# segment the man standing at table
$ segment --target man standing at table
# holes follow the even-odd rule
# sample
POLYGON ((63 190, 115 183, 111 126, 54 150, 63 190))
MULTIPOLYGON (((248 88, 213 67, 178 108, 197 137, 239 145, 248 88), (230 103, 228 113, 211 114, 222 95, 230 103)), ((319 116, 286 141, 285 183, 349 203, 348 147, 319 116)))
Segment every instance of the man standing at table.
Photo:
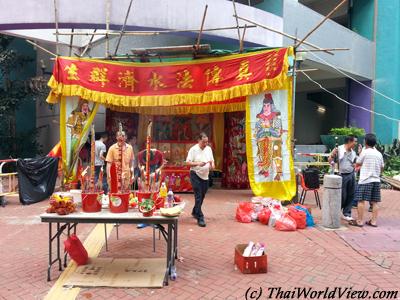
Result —
POLYGON ((215 168, 214 160, 212 150, 210 146, 208 146, 208 136, 204 133, 200 133, 199 138, 197 144, 190 148, 186 161, 186 162, 190 167, 190 179, 194 193, 195 203, 194 207, 192 211, 192 216, 197 220, 199 227, 205 227, 204 215, 202 211, 202 206, 209 184, 209 171, 215 168))
POLYGON ((101 184, 103 188, 104 194, 107 194, 108 190, 107 181, 107 176, 104 172, 104 165, 106 160, 105 156, 107 151, 106 150, 106 146, 105 144, 108 138, 108 134, 106 133, 102 133, 99 139, 95 141, 95 182, 97 185, 99 178, 100 172, 103 171, 103 179, 101 184))
POLYGON ((126 143, 126 135, 124 131, 117 131, 117 142, 110 147, 106 157, 107 167, 107 177, 110 189, 111 187, 111 181, 110 183, 111 178, 110 173, 111 165, 113 162, 117 164, 117 168, 121 168, 122 172, 122 177, 123 185, 120 189, 120 191, 126 191, 130 190, 129 185, 132 176, 131 171, 132 163, 134 156, 132 146, 126 143))

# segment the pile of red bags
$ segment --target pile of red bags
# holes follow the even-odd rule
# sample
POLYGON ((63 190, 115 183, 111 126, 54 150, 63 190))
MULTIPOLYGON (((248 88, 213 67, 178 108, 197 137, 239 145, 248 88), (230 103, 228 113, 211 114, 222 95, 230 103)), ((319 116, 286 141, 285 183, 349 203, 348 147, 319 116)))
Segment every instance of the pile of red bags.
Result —
POLYGON ((288 208, 282 207, 281 203, 275 200, 265 204, 255 204, 251 202, 240 202, 236 211, 236 219, 238 222, 247 223, 258 220, 261 224, 274 226, 276 230, 283 231, 294 231, 298 229, 304 229, 308 226, 313 226, 314 222, 311 215, 310 209, 302 205, 297 204, 288 206, 288 208))

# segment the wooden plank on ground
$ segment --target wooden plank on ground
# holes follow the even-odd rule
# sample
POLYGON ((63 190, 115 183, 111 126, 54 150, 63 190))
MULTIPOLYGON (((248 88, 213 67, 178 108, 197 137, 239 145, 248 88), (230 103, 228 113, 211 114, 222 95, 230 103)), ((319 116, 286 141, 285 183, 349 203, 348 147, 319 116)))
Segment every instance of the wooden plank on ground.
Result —
MULTIPOLYGON (((64 288, 63 286, 66 281, 69 277, 76 270, 77 266, 74 262, 70 261, 66 269, 62 272, 60 276, 44 299, 47 300, 57 300, 61 299, 66 300, 72 300, 76 298, 79 294, 81 288, 64 288)), ((104 224, 97 224, 88 236, 84 242, 84 245, 88 253, 89 257, 97 257, 105 243, 104 228, 104 224)), ((112 231, 114 224, 107 224, 107 237, 109 237, 112 231)))

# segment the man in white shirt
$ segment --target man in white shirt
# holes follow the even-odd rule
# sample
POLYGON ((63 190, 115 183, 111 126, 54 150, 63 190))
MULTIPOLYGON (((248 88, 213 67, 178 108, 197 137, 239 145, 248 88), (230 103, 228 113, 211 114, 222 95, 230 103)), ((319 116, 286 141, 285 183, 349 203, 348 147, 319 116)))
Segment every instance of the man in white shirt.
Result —
POLYGON ((382 154, 375 148, 376 142, 376 135, 368 133, 365 137, 365 147, 357 160, 357 166, 361 166, 360 173, 359 183, 356 190, 355 198, 358 202, 357 209, 358 215, 357 220, 353 220, 349 222, 350 225, 355 226, 362 227, 363 225, 364 205, 365 201, 369 201, 372 205, 372 216, 370 220, 366 222, 366 224, 373 227, 377 227, 378 206, 377 203, 381 201, 380 184, 380 176, 384 166, 382 154))
POLYGON ((106 173, 103 168, 104 168, 104 166, 106 150, 105 142, 106 142, 108 138, 108 134, 107 133, 103 133, 98 140, 95 141, 95 180, 96 184, 99 178, 100 171, 103 170, 103 182, 102 180, 104 193, 107 194, 107 186, 106 173))
POLYGON ((204 215, 201 208, 209 185, 209 171, 215 168, 214 160, 212 150, 210 146, 208 146, 208 137, 204 132, 199 135, 198 143, 192 147, 190 149, 187 157, 186 162, 190 167, 190 178, 192 186, 194 193, 195 203, 194 207, 192 211, 192 216, 197 219, 199 227, 205 227, 204 215))

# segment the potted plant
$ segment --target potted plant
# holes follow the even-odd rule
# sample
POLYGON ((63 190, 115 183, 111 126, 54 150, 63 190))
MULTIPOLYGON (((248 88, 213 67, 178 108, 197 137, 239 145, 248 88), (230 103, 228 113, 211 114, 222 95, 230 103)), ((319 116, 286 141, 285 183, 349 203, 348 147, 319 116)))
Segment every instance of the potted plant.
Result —
POLYGON ((351 135, 353 135, 357 137, 359 145, 360 144, 362 144, 364 140, 365 132, 366 131, 362 128, 352 127, 344 127, 340 128, 332 128, 330 131, 329 135, 321 135, 321 140, 324 145, 329 149, 327 150, 332 150, 335 146, 337 144, 339 145, 344 144, 344 140, 346 136, 351 135))
POLYGON ((139 205, 139 210, 142 214, 145 217, 149 217, 153 215, 155 209, 154 200, 153 200, 150 198, 146 199, 144 199, 139 205))

